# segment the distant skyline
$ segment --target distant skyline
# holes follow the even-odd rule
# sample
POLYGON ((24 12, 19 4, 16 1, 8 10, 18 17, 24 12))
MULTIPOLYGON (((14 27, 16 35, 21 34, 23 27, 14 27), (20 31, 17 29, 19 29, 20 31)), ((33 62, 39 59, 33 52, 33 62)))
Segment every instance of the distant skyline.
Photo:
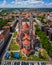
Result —
POLYGON ((0 0, 0 8, 52 8, 52 0, 0 0))

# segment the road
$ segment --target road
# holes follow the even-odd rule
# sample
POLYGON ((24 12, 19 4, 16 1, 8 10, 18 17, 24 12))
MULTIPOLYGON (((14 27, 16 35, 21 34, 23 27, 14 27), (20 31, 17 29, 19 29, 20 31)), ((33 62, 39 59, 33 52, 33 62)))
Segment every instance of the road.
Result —
MULTIPOLYGON (((0 57, 0 65, 1 63, 3 59, 2 59, 4 54, 6 51, 12 38, 12 36, 14 32, 12 34, 10 31, 10 34, 6 42, 7 43, 3 43, 5 44, 1 52, 0 57)), ((16 24, 15 29, 17 25, 18 24, 16 24)))
POLYGON ((0 63, 1 65, 2 58, 5 52, 9 42, 12 36, 12 34, 10 34, 8 40, 7 38, 7 42, 5 43, 3 44, 5 44, 1 52, 0 57, 0 63))

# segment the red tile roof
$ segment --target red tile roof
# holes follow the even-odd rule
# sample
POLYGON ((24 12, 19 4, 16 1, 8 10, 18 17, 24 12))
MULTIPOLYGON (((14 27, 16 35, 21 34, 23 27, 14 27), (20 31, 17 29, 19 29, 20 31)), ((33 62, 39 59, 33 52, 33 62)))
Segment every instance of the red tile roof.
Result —
POLYGON ((25 44, 30 44, 30 41, 26 39, 27 40, 22 41, 24 45, 25 44))
POLYGON ((10 28, 10 26, 4 26, 1 28, 5 29, 10 28))
POLYGON ((23 53, 25 53, 26 55, 30 52, 24 48, 22 49, 23 53))
POLYGON ((11 25, 12 23, 13 22, 8 22, 7 24, 11 25))
POLYGON ((29 26, 26 22, 23 26, 24 31, 25 30, 29 28, 29 26))
POLYGON ((0 34, 0 40, 4 38, 4 35, 0 34))
POLYGON ((19 34, 17 35, 20 35, 20 31, 16 32, 19 34))
POLYGON ((32 32, 34 36, 35 34, 34 29, 32 32))

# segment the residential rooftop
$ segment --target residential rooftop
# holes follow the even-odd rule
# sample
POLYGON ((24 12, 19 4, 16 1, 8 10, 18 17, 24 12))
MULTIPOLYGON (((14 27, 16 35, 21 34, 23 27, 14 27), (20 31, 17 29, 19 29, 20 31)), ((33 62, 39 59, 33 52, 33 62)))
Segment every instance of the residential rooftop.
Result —
POLYGON ((1 28, 6 29, 10 28, 10 26, 4 26, 1 28))

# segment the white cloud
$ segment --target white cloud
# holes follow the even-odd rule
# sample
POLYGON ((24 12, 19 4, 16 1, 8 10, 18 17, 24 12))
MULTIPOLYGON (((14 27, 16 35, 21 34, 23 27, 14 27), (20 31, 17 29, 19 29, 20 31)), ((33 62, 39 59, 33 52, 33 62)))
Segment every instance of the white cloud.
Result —
POLYGON ((4 6, 6 4, 6 0, 4 0, 2 4, 4 6))
POLYGON ((3 7, 15 8, 16 7, 25 7, 29 8, 27 7, 32 8, 44 7, 47 8, 45 7, 50 7, 48 8, 52 7, 52 3, 48 3, 48 4, 43 2, 43 0, 25 0, 27 1, 21 0, 17 0, 10 2, 12 3, 7 4, 6 0, 4 0, 2 4, 0 4, 1 9, 3 7))
POLYGON ((15 1, 12 1, 11 4, 15 4, 15 1))

